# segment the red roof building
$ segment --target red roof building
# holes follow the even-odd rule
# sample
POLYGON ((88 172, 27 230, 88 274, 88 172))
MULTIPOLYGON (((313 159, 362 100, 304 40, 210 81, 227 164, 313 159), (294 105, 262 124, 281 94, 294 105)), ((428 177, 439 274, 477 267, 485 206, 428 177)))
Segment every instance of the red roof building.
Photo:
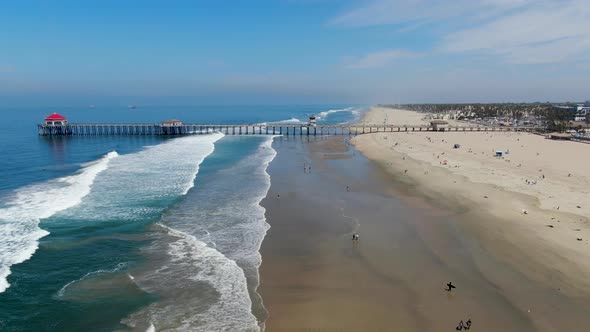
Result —
POLYGON ((67 118, 57 113, 53 113, 45 118, 45 124, 48 125, 63 125, 67 124, 67 118))

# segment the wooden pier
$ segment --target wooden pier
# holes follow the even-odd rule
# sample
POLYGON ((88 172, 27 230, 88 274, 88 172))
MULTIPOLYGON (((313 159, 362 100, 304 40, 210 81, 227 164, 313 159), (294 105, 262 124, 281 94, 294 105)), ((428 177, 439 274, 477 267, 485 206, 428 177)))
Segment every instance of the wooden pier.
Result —
POLYGON ((40 136, 92 136, 125 135, 163 136, 198 135, 218 132, 227 135, 309 135, 354 135, 384 132, 511 132, 516 131, 521 132, 532 132, 543 131, 545 128, 533 127, 504 127, 466 126, 451 126, 443 128, 438 128, 428 125, 367 125, 363 124, 339 125, 317 125, 313 126, 301 124, 296 125, 274 124, 185 124, 176 125, 154 124, 108 124, 86 123, 69 123, 64 125, 46 124, 38 124, 38 131, 40 136))

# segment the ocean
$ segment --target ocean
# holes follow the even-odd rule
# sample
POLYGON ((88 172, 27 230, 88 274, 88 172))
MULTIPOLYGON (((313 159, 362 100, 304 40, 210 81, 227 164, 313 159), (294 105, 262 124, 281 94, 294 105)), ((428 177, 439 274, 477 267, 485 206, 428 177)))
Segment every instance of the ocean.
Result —
POLYGON ((258 268, 261 263, 259 248, 269 227, 260 204, 271 184, 266 169, 276 154, 272 146, 273 136, 225 136, 219 133, 179 137, 122 136, 66 137, 38 137, 35 125, 55 111, 73 122, 156 123, 173 117, 188 123, 264 123, 269 122, 304 123, 310 114, 318 115, 318 123, 346 123, 358 119, 363 107, 347 105, 323 105, 319 106, 235 106, 163 107, 149 106, 132 109, 120 107, 1 108, 3 120, 0 124, 0 292, 0 331, 219 331, 257 331, 267 315, 263 300, 256 291, 259 283, 258 268))

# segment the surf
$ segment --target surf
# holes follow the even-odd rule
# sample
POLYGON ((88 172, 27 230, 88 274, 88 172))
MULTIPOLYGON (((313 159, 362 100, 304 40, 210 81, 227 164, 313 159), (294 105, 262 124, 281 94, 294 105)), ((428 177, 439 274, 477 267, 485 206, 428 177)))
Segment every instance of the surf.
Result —
POLYGON ((0 244, 0 294, 10 287, 7 279, 11 272, 10 267, 23 262, 31 258, 38 248, 39 240, 50 233, 39 227, 40 221, 50 217, 57 213, 71 208, 81 203, 83 198, 88 195, 97 176, 108 168, 110 162, 119 155, 113 150, 94 162, 84 164, 82 169, 76 174, 41 183, 28 186, 18 189, 7 198, 8 203, 0 210, 0 236, 3 240, 0 244))
POLYGON ((125 268, 126 268, 127 264, 125 263, 118 263, 115 268, 109 269, 102 269, 95 271, 89 272, 80 278, 72 281, 63 286, 56 294, 57 298, 63 298, 66 293, 67 289, 71 286, 88 278, 96 275, 114 273, 120 271, 125 268))
POLYGON ((335 113, 340 113, 344 112, 353 114, 354 119, 349 121, 343 122, 345 123, 352 122, 356 120, 357 120, 361 113, 361 109, 356 107, 345 107, 347 108, 339 109, 334 109, 326 111, 319 112, 316 117, 319 120, 325 121, 329 116, 335 113))
POLYGON ((191 329, 196 331, 223 330, 259 330, 258 324, 266 315, 260 296, 256 291, 259 284, 258 269, 262 261, 259 249, 269 227, 264 215, 265 209, 259 205, 270 189, 270 175, 265 171, 277 152, 272 148, 273 136, 260 137, 230 137, 215 147, 217 151, 202 166, 203 174, 196 178, 197 185, 183 199, 166 211, 159 222, 153 227, 156 238, 149 247, 142 249, 147 263, 131 272, 140 288, 158 297, 159 301, 127 317, 123 322, 131 327, 142 328, 152 324, 158 329, 176 330, 191 329), (257 308, 258 316, 253 311, 253 307, 257 308), (236 191, 236 184, 240 184, 240 189, 236 191))

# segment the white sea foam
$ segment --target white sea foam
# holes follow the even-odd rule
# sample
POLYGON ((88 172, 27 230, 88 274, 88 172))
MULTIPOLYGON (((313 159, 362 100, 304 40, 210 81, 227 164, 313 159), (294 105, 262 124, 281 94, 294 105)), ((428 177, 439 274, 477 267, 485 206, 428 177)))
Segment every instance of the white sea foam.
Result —
POLYGON ((201 331, 259 331, 256 317, 252 314, 253 302, 259 312, 264 309, 256 292, 259 281, 258 269, 261 263, 260 246, 269 226, 264 216, 265 210, 259 203, 266 195, 270 186, 270 175, 265 171, 277 152, 272 148, 273 137, 268 136, 258 147, 256 152, 201 179, 207 186, 197 188, 184 200, 167 212, 163 219, 166 231, 174 239, 155 241, 153 247, 146 249, 148 256, 153 258, 152 264, 147 271, 134 273, 138 286, 148 292, 156 294, 161 300, 129 316, 124 322, 132 327, 147 326, 152 322, 157 329, 180 331, 186 330, 201 331), (153 259, 164 251, 170 258, 153 259), (235 189, 236 183, 241 183, 240 190, 235 189))
POLYGON ((188 265, 199 266, 200 270, 196 275, 192 276, 195 280, 205 281, 214 286, 215 290, 219 293, 220 299, 206 311, 186 318, 178 330, 195 329, 194 322, 198 322, 202 331, 221 330, 231 330, 236 331, 253 330, 257 329, 257 320, 251 312, 251 303, 243 270, 232 260, 188 234, 170 229, 170 234, 179 238, 176 242, 171 243, 169 253, 173 258, 175 265, 188 265), (189 254, 191 256, 189 260, 186 259, 189 254))
POLYGON ((85 275, 78 279, 71 281, 65 285, 60 289, 56 295, 59 298, 63 297, 66 291, 71 285, 81 281, 91 276, 96 275, 110 273, 114 273, 119 271, 125 268, 128 265, 125 263, 119 263, 115 268, 106 270, 100 269, 102 270, 93 271, 85 274, 85 275))
POLYGON ((70 216, 81 222, 101 222, 105 220, 135 221, 150 218, 159 213, 165 208, 160 202, 176 198, 185 194, 192 188, 201 163, 209 155, 214 151, 214 143, 225 135, 219 133, 214 134, 190 136, 173 139, 161 144, 147 147, 138 152, 123 155, 112 162, 108 170, 101 175, 100 179, 93 187, 92 192, 84 204, 65 212, 66 216, 70 216))
MULTIPOLYGON (((163 296, 159 301, 132 315, 122 322, 133 327, 148 323, 155 328, 171 331, 249 331, 258 330, 256 319, 251 312, 251 303, 243 270, 233 261, 190 234, 175 230, 162 224, 158 224, 173 239, 167 243, 165 250, 170 257, 170 261, 157 270, 137 278, 136 282, 143 289, 149 292, 154 292, 163 296), (197 295, 195 289, 204 282, 212 286, 219 297, 215 302, 207 306, 203 306, 201 298, 206 292, 197 295), (205 308, 200 310, 195 308, 205 308)), ((160 251, 162 242, 157 242, 151 250, 160 251)))
POLYGON ((270 124, 301 124, 305 123, 305 122, 293 117, 290 118, 290 119, 275 121, 269 122, 265 122, 257 125, 266 126, 270 124))
POLYGON ((20 263, 30 258, 38 247, 38 240, 49 233, 39 227, 40 220, 52 216, 57 212, 78 222, 101 222, 105 220, 139 220, 160 212, 163 207, 150 205, 151 202, 186 194, 192 187, 201 162, 214 150, 214 142, 221 138, 222 134, 192 136, 174 139, 158 145, 147 147, 138 152, 120 156, 115 152, 111 152, 96 162, 85 164, 78 174, 25 187, 16 191, 12 196, 8 197, 8 204, 0 210, 0 293, 10 286, 6 280, 10 272, 10 266, 20 263))
MULTIPOLYGON (((277 154, 276 150, 272 149, 272 145, 274 138, 279 136, 273 136, 262 145, 262 149, 265 149, 269 152, 265 154, 262 165, 263 169, 263 175, 265 179, 264 184, 264 189, 257 198, 257 205, 256 207, 262 219, 260 222, 261 231, 259 240, 256 246, 256 251, 253 253, 256 277, 256 284, 254 287, 254 291, 260 296, 257 291, 259 285, 260 279, 259 269, 262 262, 262 258, 260 252, 262 242, 271 226, 267 222, 265 216, 266 209, 260 205, 261 201, 266 197, 271 186, 271 179, 268 173, 268 167, 277 154)), ((263 331, 264 329, 264 323, 263 326, 263 331)))
POLYGON ((348 108, 330 110, 321 112, 316 115, 317 120, 327 118, 330 114, 342 112, 349 112, 356 116, 360 115, 360 110, 359 108, 351 107, 346 107, 348 108))
POLYGON ((77 174, 17 189, 12 195, 7 198, 7 204, 0 211, 0 293, 4 292, 10 285, 7 279, 11 272, 10 267, 28 260, 38 248, 38 240, 50 233, 38 227, 41 219, 48 218, 57 213, 79 205, 83 198, 89 194, 92 186, 97 175, 107 169, 111 160, 119 155, 113 151, 94 162, 85 164, 77 174))

